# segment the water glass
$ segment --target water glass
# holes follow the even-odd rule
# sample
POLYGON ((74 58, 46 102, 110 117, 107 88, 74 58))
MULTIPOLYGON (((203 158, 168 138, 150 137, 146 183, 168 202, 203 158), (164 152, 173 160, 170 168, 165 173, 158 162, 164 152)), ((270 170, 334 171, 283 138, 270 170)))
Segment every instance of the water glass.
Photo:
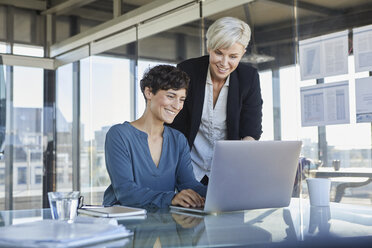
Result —
POLYGON ((57 220, 66 221, 69 223, 73 223, 75 218, 77 214, 77 210, 79 202, 79 198, 80 194, 78 190, 73 192, 49 192, 48 195, 49 202, 52 216, 53 219, 57 220))

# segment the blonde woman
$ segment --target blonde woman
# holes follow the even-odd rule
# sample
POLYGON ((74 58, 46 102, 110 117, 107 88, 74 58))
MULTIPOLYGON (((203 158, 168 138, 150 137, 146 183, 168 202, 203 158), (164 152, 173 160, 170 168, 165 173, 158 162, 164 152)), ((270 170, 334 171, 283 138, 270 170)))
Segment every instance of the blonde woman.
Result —
POLYGON ((224 17, 215 21, 209 28, 206 34, 207 40, 207 47, 209 55, 184 61, 177 66, 190 76, 190 84, 188 90, 188 95, 183 108, 170 126, 182 132, 187 137, 191 152, 193 168, 196 179, 207 185, 215 142, 219 140, 258 140, 262 132, 262 100, 258 73, 256 69, 246 64, 240 63, 250 39, 251 31, 247 23, 232 17, 224 17))

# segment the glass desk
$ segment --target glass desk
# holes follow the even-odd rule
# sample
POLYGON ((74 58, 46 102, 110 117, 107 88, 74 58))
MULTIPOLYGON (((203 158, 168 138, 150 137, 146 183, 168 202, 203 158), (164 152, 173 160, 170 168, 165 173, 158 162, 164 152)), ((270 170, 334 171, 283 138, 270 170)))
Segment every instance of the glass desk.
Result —
POLYGON ((334 182, 338 182, 336 189, 335 202, 340 202, 345 192, 345 188, 352 188, 364 186, 372 182, 372 168, 341 168, 337 171, 332 167, 321 167, 316 170, 309 170, 311 177, 326 178, 330 178, 334 182))
MULTIPOLYGON (((211 246, 216 247, 242 246, 263 247, 305 247, 318 246, 347 247, 351 244, 355 247, 369 247, 372 242, 372 207, 351 205, 336 203, 330 203, 330 207, 311 207, 307 200, 301 200, 293 197, 290 206, 286 208, 251 210, 213 215, 182 214, 165 209, 155 210, 149 210, 146 219, 136 219, 120 220, 119 223, 124 225, 134 233, 124 247, 190 247, 194 246, 205 247, 211 246)), ((49 209, 39 209, 35 210, 26 210, 0 211, 0 225, 11 225, 51 218, 49 209)), ((108 244, 103 247, 110 247, 108 244)))

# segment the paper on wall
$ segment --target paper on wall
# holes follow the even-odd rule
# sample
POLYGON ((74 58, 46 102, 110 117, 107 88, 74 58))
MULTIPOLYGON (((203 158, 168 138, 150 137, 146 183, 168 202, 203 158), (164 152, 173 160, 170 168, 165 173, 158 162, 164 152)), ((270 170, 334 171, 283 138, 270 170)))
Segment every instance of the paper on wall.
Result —
POLYGON ((302 126, 319 126, 350 123, 349 100, 349 85, 347 80, 342 82, 332 83, 303 87, 300 89, 301 99, 301 114, 302 126))
POLYGON ((356 121, 357 123, 368 122, 372 122, 372 77, 367 77, 369 78, 364 78, 356 79, 355 88, 356 110, 356 121))
POLYGON ((362 27, 353 29, 353 49, 355 64, 355 70, 356 72, 367 71, 372 71, 372 25, 362 27))
POLYGON ((300 41, 299 43, 300 61, 301 80, 314 79, 343 74, 348 74, 348 30, 330 34, 309 39, 300 41))

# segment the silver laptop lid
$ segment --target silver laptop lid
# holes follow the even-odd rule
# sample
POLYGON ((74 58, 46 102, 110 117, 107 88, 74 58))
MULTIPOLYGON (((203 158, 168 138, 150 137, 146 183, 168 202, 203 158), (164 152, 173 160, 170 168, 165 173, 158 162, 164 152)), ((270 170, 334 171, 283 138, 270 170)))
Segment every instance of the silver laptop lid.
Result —
POLYGON ((302 141, 217 141, 215 147, 204 210, 207 212, 213 212, 232 211, 249 209, 283 207, 288 206, 290 202, 302 141))

